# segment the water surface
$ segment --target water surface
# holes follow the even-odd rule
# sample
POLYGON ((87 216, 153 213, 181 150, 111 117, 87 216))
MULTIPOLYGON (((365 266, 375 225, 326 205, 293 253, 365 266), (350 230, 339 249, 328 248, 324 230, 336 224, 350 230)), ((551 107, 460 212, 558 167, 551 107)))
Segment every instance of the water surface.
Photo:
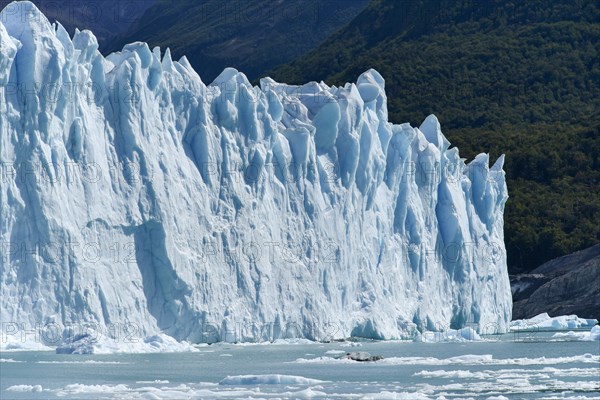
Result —
POLYGON ((351 343, 264 345, 236 345, 222 344, 201 347, 194 353, 90 355, 57 355, 50 352, 3 352, 0 356, 0 399, 85 398, 177 399, 184 398, 325 398, 403 398, 410 399, 446 397, 451 398, 507 398, 511 399, 534 398, 554 399, 575 398, 600 398, 600 342, 556 341, 551 339, 552 333, 520 333, 493 337, 484 342, 449 343, 363 342, 350 348, 351 343), (305 383, 299 378, 283 378, 282 384, 219 384, 225 377, 240 375, 268 375, 272 374, 289 375, 323 381, 305 383), (367 351, 374 355, 383 355, 384 360, 373 363, 362 363, 335 359, 343 351, 367 351))

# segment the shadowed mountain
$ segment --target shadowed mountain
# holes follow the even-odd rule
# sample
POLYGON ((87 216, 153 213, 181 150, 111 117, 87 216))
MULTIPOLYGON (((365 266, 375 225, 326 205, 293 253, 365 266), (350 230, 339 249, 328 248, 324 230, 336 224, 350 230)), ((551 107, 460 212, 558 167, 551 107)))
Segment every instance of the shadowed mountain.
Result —
POLYGON ((348 22, 368 5, 368 0, 235 0, 231 1, 211 0, 160 0, 146 11, 135 27, 111 42, 108 50, 119 51, 125 44, 135 41, 145 41, 151 46, 169 47, 175 59, 185 55, 204 81, 209 83, 227 67, 234 67, 242 71, 251 79, 260 77, 268 70, 280 64, 290 62, 307 53, 348 22))
POLYGON ((527 274, 511 276, 511 283, 513 295, 513 319, 519 319, 530 318, 542 312, 547 312, 552 316, 575 314, 582 317, 600 319, 600 245, 596 245, 584 250, 549 261, 527 274))

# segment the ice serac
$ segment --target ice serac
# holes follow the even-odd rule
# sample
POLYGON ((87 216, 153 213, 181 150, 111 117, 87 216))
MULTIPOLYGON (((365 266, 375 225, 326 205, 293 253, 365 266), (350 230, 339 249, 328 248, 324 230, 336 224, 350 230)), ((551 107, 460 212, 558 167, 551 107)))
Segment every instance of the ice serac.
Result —
POLYGON ((236 69, 227 69, 210 85, 204 84, 186 59, 172 61, 171 54, 136 42, 104 58, 92 33, 83 30, 70 37, 59 23, 51 23, 29 2, 9 3, 0 18, 0 150, 3 182, 0 187, 0 239, 2 243, 0 320, 26 324, 95 322, 100 328, 121 323, 135 324, 143 336, 164 332, 180 340, 205 341, 208 326, 218 328, 209 335, 216 340, 256 340, 298 335, 312 339, 354 336, 395 339, 414 326, 430 331, 477 326, 479 331, 506 331, 511 317, 511 298, 503 239, 503 210, 507 195, 501 158, 491 169, 484 153, 467 166, 445 137, 435 116, 429 116, 419 128, 389 123, 384 79, 372 69, 342 88, 314 82, 301 86, 284 85, 265 77, 256 88, 236 69))

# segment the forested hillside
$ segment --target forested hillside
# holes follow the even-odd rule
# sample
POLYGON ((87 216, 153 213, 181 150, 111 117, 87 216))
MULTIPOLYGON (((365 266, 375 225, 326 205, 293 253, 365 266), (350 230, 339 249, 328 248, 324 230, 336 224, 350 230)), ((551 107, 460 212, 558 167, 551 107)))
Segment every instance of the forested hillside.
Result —
POLYGON ((233 66, 244 72, 251 79, 257 78, 278 64, 290 62, 307 53, 325 40, 334 32, 348 23, 368 5, 368 0, 226 0, 159 0, 147 10, 134 27, 113 41, 107 49, 111 51, 119 51, 123 45, 135 41, 145 41, 151 46, 169 47, 175 60, 185 54, 204 82, 209 83, 226 67, 233 66))

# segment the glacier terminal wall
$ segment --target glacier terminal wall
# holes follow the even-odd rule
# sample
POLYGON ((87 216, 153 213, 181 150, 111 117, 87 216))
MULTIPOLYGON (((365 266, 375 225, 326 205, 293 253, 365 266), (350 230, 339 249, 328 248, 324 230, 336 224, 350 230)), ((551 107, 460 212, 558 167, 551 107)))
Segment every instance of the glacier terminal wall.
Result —
POLYGON ((512 305, 503 236, 503 211, 507 196, 502 157, 491 167, 485 153, 466 164, 444 136, 434 115, 417 127, 389 123, 384 79, 372 69, 341 88, 313 82, 298 87, 264 78, 256 88, 236 69, 226 69, 212 84, 205 85, 186 59, 172 60, 169 50, 151 49, 144 43, 132 43, 105 58, 99 53, 97 40, 90 31, 78 31, 71 38, 59 23, 52 24, 30 2, 14 2, 0 14, 0 158, 3 164, 0 191, 1 292, 0 321, 27 325, 93 323, 103 327, 126 322, 146 336, 161 331, 181 340, 204 342, 210 326, 212 340, 238 341, 298 336, 316 340, 353 336, 381 339, 399 338, 412 327, 435 330, 475 325, 481 333, 507 331, 512 305))

